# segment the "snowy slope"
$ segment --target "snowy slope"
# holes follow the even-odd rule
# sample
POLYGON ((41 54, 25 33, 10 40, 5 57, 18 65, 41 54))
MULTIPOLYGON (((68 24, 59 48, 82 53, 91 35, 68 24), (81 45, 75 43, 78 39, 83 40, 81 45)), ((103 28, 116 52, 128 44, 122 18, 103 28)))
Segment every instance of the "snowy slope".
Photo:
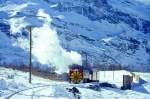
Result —
MULTIPOLYGON (((64 19, 60 21, 56 19, 56 23, 54 19, 54 26, 58 27, 58 31, 60 31, 60 38, 62 38, 62 43, 64 42, 63 46, 70 49, 76 49, 82 52, 83 51, 87 52, 90 58, 89 57, 89 61, 98 62, 100 62, 100 64, 119 64, 129 66, 127 65, 140 66, 145 66, 147 67, 149 63, 149 51, 148 53, 149 45, 149 24, 150 24, 148 20, 150 16, 149 15, 148 13, 149 9, 149 5, 145 5, 142 9, 147 11, 140 11, 146 16, 141 18, 137 13, 133 12, 132 13, 128 11, 120 12, 121 8, 117 6, 122 6, 125 8, 128 8, 123 6, 124 5, 125 4, 120 1, 120 5, 118 1, 119 0, 112 0, 114 2, 118 2, 116 3, 111 3, 111 0, 88 0, 89 1, 82 0, 78 0, 75 2, 73 2, 66 0, 57 1, 53 0, 54 1, 48 0, 53 4, 58 4, 57 7, 52 8, 57 11, 54 13, 60 14, 64 16, 64 19), (62 35, 65 33, 67 35, 62 35), (115 4, 117 5, 112 5, 115 4), (117 7, 119 8, 114 8, 117 7)), ((136 8, 133 10, 137 11, 141 8, 140 4, 135 6, 132 6, 131 9, 136 8)), ((131 2, 133 3, 137 3, 139 2, 133 1, 131 2)), ((131 7, 129 6, 128 6, 129 9, 131 7)))
MULTIPOLYGON (((149 2, 145 0, 145 2, 141 0, 37 0, 8 0, 1 3, 0 13, 1 23, 6 23, 11 26, 9 33, 2 32, 1 35, 11 34, 11 36, 7 35, 7 38, 11 39, 16 43, 14 44, 18 46, 27 52, 28 47, 27 46, 28 33, 27 35, 26 31, 24 35, 22 32, 24 27, 30 25, 35 25, 39 27, 43 25, 43 21, 41 19, 32 17, 26 15, 37 15, 39 9, 41 9, 52 18, 51 23, 52 27, 54 27, 59 37, 60 43, 62 47, 69 51, 73 50, 79 52, 84 58, 85 54, 83 52, 87 52, 89 62, 97 66, 101 64, 105 64, 106 66, 110 64, 121 65, 129 69, 149 71, 150 69, 149 64, 150 66, 150 10, 150 6, 149 2), (21 35, 17 32, 22 33, 21 35)), ((0 52, 6 57, 4 51, 0 52)), ((11 53, 16 53, 16 51, 11 50, 11 53)), ((3 39, 2 42, 6 42, 3 39)), ((21 57, 16 55, 15 57, 21 57)), ((14 62, 14 64, 19 64, 17 63, 14 62)), ((62 59, 58 61, 63 61, 62 59)), ((13 45, 14 43, 10 43, 13 45)), ((28 54, 24 54, 25 56, 28 54)), ((52 61, 51 64, 56 65, 52 63, 52 61)))
POLYGON ((13 64, 17 66, 23 65, 28 62, 28 60, 24 60, 24 58, 28 58, 28 53, 22 49, 23 48, 17 47, 12 45, 13 43, 8 36, 1 32, 0 33, 0 43, 1 41, 0 48, 0 64, 4 64, 6 65, 13 64), (14 64, 14 60, 15 62, 17 64, 14 64))

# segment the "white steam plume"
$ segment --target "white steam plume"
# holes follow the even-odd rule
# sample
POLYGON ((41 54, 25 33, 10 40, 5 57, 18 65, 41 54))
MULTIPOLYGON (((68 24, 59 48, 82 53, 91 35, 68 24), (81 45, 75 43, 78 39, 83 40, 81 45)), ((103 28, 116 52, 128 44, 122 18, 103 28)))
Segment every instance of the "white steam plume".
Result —
POLYGON ((59 72, 66 72, 68 70, 68 66, 72 64, 80 64, 81 66, 82 62, 81 55, 74 51, 68 52, 60 46, 59 40, 57 34, 55 30, 50 27, 50 25, 49 25, 52 20, 49 16, 48 14, 44 13, 44 11, 43 10, 39 10, 38 16, 42 16, 46 17, 46 20, 43 26, 39 28, 34 28, 32 32, 33 32, 33 54, 36 58, 37 56, 38 61, 43 64, 51 64, 51 65, 56 67, 58 73, 59 72))

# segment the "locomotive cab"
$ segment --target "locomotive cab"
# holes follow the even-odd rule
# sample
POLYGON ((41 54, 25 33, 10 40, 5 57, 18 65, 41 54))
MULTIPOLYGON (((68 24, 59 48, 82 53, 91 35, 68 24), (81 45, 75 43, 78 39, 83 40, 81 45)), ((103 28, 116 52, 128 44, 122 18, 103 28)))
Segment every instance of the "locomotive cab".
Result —
POLYGON ((89 67, 82 66, 74 64, 75 65, 70 66, 69 73, 69 81, 72 83, 76 83, 76 84, 84 82, 83 83, 91 82, 92 80, 92 76, 93 72, 91 68, 89 67))

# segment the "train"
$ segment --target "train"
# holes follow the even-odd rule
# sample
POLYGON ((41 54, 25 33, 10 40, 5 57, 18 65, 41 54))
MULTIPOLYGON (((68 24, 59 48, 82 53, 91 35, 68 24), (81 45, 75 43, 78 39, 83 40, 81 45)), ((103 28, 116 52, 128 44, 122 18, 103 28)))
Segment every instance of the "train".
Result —
POLYGON ((69 78, 69 82, 72 83, 78 84, 79 83, 83 83, 94 82, 98 82, 98 78, 97 80, 98 76, 97 78, 98 74, 97 76, 97 71, 92 68, 89 66, 83 66, 75 64, 74 64, 70 66, 69 69, 69 74, 68 72, 69 78))

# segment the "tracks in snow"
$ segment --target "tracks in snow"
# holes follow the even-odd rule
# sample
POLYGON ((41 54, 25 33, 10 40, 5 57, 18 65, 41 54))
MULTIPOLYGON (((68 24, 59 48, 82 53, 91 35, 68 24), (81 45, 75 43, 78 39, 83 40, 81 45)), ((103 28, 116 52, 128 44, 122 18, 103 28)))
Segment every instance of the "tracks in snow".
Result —
MULTIPOLYGON (((53 85, 40 85, 42 86, 37 86, 29 88, 23 89, 13 93, 14 94, 9 95, 6 99, 10 99, 14 96, 22 92, 35 89, 39 88, 43 88, 51 86, 55 86, 53 85)), ((50 97, 50 96, 49 95, 49 97, 50 97)))

